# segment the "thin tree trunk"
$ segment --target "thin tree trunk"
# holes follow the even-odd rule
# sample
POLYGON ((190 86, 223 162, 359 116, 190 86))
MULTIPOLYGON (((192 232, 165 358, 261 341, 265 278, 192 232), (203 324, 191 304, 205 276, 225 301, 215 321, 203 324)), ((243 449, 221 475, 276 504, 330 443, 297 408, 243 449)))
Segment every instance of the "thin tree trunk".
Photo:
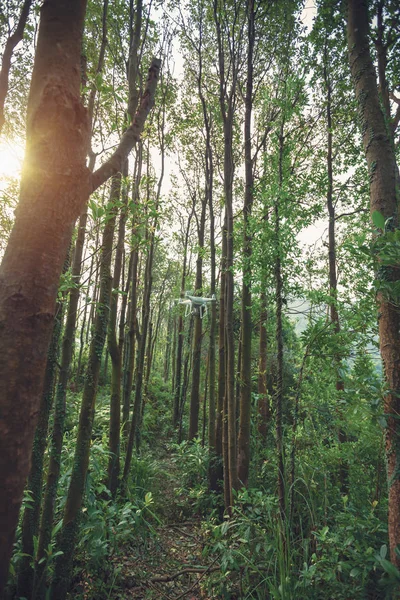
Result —
POLYGON ((278 465, 278 493, 280 513, 283 522, 285 521, 286 513, 285 480, 284 455, 283 434, 283 336, 282 321, 282 309, 283 301, 282 297, 283 285, 280 246, 280 199, 279 195, 282 188, 283 180, 284 124, 282 120, 279 138, 279 186, 278 195, 275 200, 274 206, 275 226, 275 246, 276 250, 275 263, 275 281, 276 303, 276 336, 277 358, 276 388, 275 395, 276 419, 276 442, 278 465))
POLYGON ((209 369, 209 363, 207 358, 207 360, 205 378, 204 392, 203 403, 202 426, 202 435, 201 440, 202 446, 204 449, 205 443, 206 432, 207 420, 207 395, 208 391, 209 369))
MULTIPOLYGON (((173 413, 173 427, 176 428, 179 422, 179 412, 181 392, 182 359, 184 336, 184 324, 183 307, 180 307, 177 337, 177 347, 175 375, 174 379, 175 383, 173 413)), ((187 273, 187 252, 190 229, 191 221, 193 214, 193 207, 188 219, 184 241, 184 251, 183 261, 180 296, 182 300, 184 298, 186 277, 187 273)))
MULTIPOLYGON (((85 344, 88 345, 91 339, 92 327, 94 321, 95 311, 99 298, 99 281, 100 267, 98 259, 98 255, 96 254, 95 280, 94 281, 92 296, 92 301, 90 307, 89 316, 86 331, 86 335, 85 344)), ((96 248, 100 247, 99 246, 100 224, 99 224, 96 237, 96 248)))
POLYGON ((135 208, 133 217, 132 236, 134 246, 131 252, 131 270, 130 274, 131 288, 128 330, 128 352, 126 362, 126 369, 123 396, 123 411, 122 416, 124 436, 126 441, 129 435, 129 422, 131 395, 132 391, 136 344, 136 323, 137 301, 137 288, 139 253, 137 237, 137 221, 138 217, 137 213, 139 205, 139 189, 142 171, 142 144, 140 144, 137 151, 135 169, 136 174, 132 197, 135 208))
MULTIPOLYGON (((228 407, 227 393, 225 392, 223 399, 222 424, 223 466, 224 501, 225 508, 230 516, 232 514, 231 495, 230 470, 229 467, 229 436, 228 407)), ((226 369, 226 352, 225 354, 225 371, 226 369)), ((225 331, 224 331, 224 335, 226 338, 225 331)))
MULTIPOLYGON (((113 497, 117 491, 120 465, 120 432, 121 410, 121 389, 122 367, 122 348, 118 342, 117 337, 117 328, 118 294, 114 292, 111 297, 110 308, 110 315, 108 327, 108 351, 111 358, 112 364, 111 397, 110 402, 109 457, 107 479, 108 477, 108 487, 113 497)), ((125 236, 125 228, 127 213, 128 189, 124 188, 121 212, 118 231, 118 237, 115 255, 114 270, 112 285, 113 290, 118 290, 120 285, 123 249, 125 236)), ((124 167, 123 177, 126 178, 128 174, 128 161, 124 167)))
POLYGON ((226 414, 225 410, 226 380, 225 374, 226 370, 225 330, 225 300, 226 278, 226 223, 225 221, 222 230, 222 243, 220 297, 219 310, 219 329, 218 336, 219 340, 218 357, 218 390, 217 407, 216 430, 216 440, 215 444, 216 454, 219 459, 219 469, 216 474, 217 480, 225 480, 229 480, 229 475, 227 469, 227 462, 225 462, 225 430, 226 414))
POLYGON ((153 331, 154 327, 152 319, 152 315, 154 311, 151 311, 149 319, 148 336, 147 346, 147 350, 145 354, 145 367, 144 390, 144 397, 148 396, 147 395, 147 387, 150 375, 151 366, 152 358, 152 351, 153 331))
POLYGON ((233 114, 229 114, 224 130, 225 140, 224 180, 226 207, 227 236, 226 281, 225 316, 226 338, 226 387, 228 418, 228 443, 229 465, 229 475, 231 495, 229 506, 233 506, 233 490, 237 490, 239 486, 237 471, 236 422, 235 385, 235 352, 233 318, 234 285, 233 274, 233 173, 232 140, 233 124, 233 114))
MULTIPOLYGON (((126 486, 130 468, 133 450, 133 445, 136 438, 137 450, 140 444, 140 428, 142 417, 142 392, 144 373, 146 345, 150 316, 150 302, 153 279, 153 265, 155 245, 155 232, 157 228, 158 218, 157 214, 161 193, 161 188, 164 175, 165 161, 164 131, 165 107, 165 103, 161 106, 162 116, 162 121, 160 134, 161 138, 161 172, 159 177, 154 209, 156 215, 152 224, 152 230, 150 236, 150 242, 148 254, 146 262, 142 312, 142 331, 138 348, 136 375, 135 396, 133 413, 130 428, 124 467, 123 478, 123 485, 126 486)), ((149 183, 149 151, 148 149, 147 160, 147 174, 149 183)), ((150 191, 148 186, 147 193, 147 198, 150 199, 150 191)))
POLYGON ((176 360, 177 338, 177 322, 175 316, 173 316, 173 333, 172 354, 172 364, 171 366, 172 374, 171 391, 174 392, 175 388, 175 382, 176 364, 176 360))
MULTIPOLYGON (((226 357, 226 369, 225 373, 226 385, 225 391, 227 399, 228 421, 228 459, 230 494, 230 502, 227 507, 233 505, 233 491, 239 488, 237 464, 235 386, 235 354, 233 316, 234 287, 233 270, 234 247, 233 242, 234 233, 233 210, 233 186, 234 172, 233 149, 233 132, 236 91, 237 87, 238 67, 240 59, 240 44, 236 48, 236 52, 228 55, 228 66, 226 67, 225 47, 221 23, 221 15, 218 9, 218 1, 214 0, 213 7, 217 37, 218 49, 219 83, 219 96, 220 110, 223 123, 224 143, 224 157, 223 166, 226 230, 226 270, 225 279, 226 283, 225 298, 226 357)), ((235 3, 233 8, 237 17, 239 4, 235 3)), ((231 41, 228 47, 232 48, 231 41)), ((223 475, 226 479, 226 471, 223 475)))
POLYGON ((173 336, 173 341, 175 341, 175 321, 171 310, 169 310, 168 313, 167 329, 166 340, 166 344, 164 358, 164 364, 163 375, 164 383, 168 382, 171 363, 170 357, 171 355, 171 344, 172 346, 172 355, 174 355, 174 344, 170 342, 172 342, 171 336, 173 336))
POLYGON ((259 339, 259 351, 258 374, 258 430, 262 440, 265 443, 267 439, 267 429, 271 414, 270 413, 270 407, 268 395, 267 380, 267 328, 266 330, 268 316, 266 295, 265 291, 262 291, 260 297, 260 316, 259 339))
POLYGON ((183 418, 184 410, 186 402, 188 385, 190 376, 192 354, 191 350, 193 335, 193 330, 194 322, 193 315, 190 315, 189 320, 190 318, 189 326, 187 330, 187 337, 186 346, 187 350, 186 355, 184 362, 183 376, 183 380, 180 399, 179 400, 179 412, 178 443, 181 443, 183 435, 182 432, 183 418))
POLYGON ((248 18, 247 80, 246 85, 244 138, 245 160, 245 187, 244 210, 243 255, 244 259, 243 266, 242 300, 241 313, 242 318, 241 337, 241 342, 240 405, 238 448, 238 477, 242 485, 247 486, 249 474, 250 456, 251 389, 252 320, 251 307, 252 300, 251 291, 251 273, 252 237, 250 229, 250 220, 253 201, 253 163, 251 153, 252 146, 251 141, 251 125, 253 94, 253 54, 255 35, 254 12, 254 0, 247 1, 248 18))
MULTIPOLYGON (((202 329, 202 320, 200 311, 194 315, 194 322, 192 374, 189 420, 189 430, 188 439, 192 441, 198 434, 198 428, 200 401, 200 383, 201 361, 202 329)), ((207 201, 207 195, 202 201, 202 207, 200 219, 198 223, 198 243, 199 249, 197 257, 196 266, 195 295, 202 295, 203 276, 202 273, 205 224, 207 201)))
POLYGON ((93 334, 91 342, 83 392, 77 438, 71 478, 63 518, 63 525, 59 535, 57 547, 63 554, 58 557, 56 561, 52 592, 53 597, 62 600, 66 597, 71 575, 73 554, 75 549, 78 530, 78 521, 82 504, 89 459, 90 447, 95 408, 97 389, 103 351, 106 339, 111 297, 111 262, 115 224, 121 185, 121 175, 114 177, 111 184, 110 201, 113 208, 104 229, 100 262, 100 295, 95 318, 93 334))
MULTIPOLYGON (((209 484, 210 490, 217 491, 218 487, 218 480, 222 478, 221 468, 222 462, 221 451, 218 455, 217 448, 217 425, 218 419, 216 403, 216 322, 217 318, 216 311, 216 302, 212 302, 210 309, 210 324, 209 347, 208 361, 209 369, 209 408, 208 431, 208 444, 210 453, 209 480, 209 484)), ((210 131, 207 132, 208 164, 207 183, 208 189, 208 193, 210 232, 210 289, 211 297, 215 296, 216 292, 216 260, 215 237, 215 224, 213 202, 213 160, 211 146, 210 131)))
MULTIPOLYGON (((330 319, 333 326, 333 330, 337 337, 340 335, 340 324, 337 306, 337 275, 336 252, 335 225, 335 204, 333 198, 333 150, 332 146, 333 142, 332 125, 332 89, 328 73, 328 59, 326 45, 324 51, 324 80, 327 92, 326 113, 327 137, 327 207, 329 216, 328 235, 329 288, 330 304, 329 302, 330 319)), ((338 433, 338 440, 340 445, 347 441, 347 436, 340 424, 343 419, 342 413, 339 402, 343 401, 344 383, 340 373, 341 372, 342 360, 339 352, 335 353, 336 373, 337 409, 336 411, 339 424, 338 433)), ((343 496, 349 494, 348 467, 348 462, 340 456, 339 471, 340 489, 343 496)))

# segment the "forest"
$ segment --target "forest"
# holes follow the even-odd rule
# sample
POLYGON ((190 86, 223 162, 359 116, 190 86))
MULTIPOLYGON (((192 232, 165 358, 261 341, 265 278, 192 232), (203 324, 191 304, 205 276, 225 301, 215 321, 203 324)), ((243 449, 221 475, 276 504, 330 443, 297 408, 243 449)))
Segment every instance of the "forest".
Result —
POLYGON ((400 185, 400 8, 397 0, 3 0, 0 7, 0 600, 210 599, 241 600, 374 600, 400 598, 400 185))

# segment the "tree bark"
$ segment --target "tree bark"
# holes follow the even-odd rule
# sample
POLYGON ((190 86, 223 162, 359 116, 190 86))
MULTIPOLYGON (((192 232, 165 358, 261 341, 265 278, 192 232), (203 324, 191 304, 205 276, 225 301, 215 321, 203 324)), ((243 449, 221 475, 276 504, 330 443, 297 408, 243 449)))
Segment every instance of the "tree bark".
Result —
MULTIPOLYGON (((193 354, 192 382, 191 391, 189 421, 189 432, 188 439, 192 441, 198 434, 199 411, 200 405, 200 383, 201 361, 202 329, 202 320, 199 313, 196 313, 194 317, 193 354)), ((202 295, 203 276, 202 274, 205 225, 207 202, 207 195, 202 201, 202 206, 200 218, 198 225, 198 244, 199 248, 196 265, 195 295, 202 295)))
MULTIPOLYGON (((57 304, 53 331, 48 352, 47 362, 37 427, 35 434, 32 452, 32 465, 26 486, 31 495, 32 501, 26 507, 23 514, 21 538, 23 555, 18 566, 17 591, 18 596, 29 598, 32 596, 34 579, 34 570, 31 566, 31 557, 35 558, 34 545, 34 537, 38 535, 42 494, 43 472, 44 454, 46 449, 49 418, 54 398, 54 390, 64 309, 62 301, 57 304)), ((69 256, 64 269, 68 268, 69 256)))
POLYGON ((2 410, 0 425, 0 582, 0 597, 5 584, 23 490, 29 472, 32 443, 37 420, 49 342, 52 329, 59 278, 71 238, 73 225, 90 193, 90 176, 85 165, 88 134, 87 117, 80 98, 80 62, 82 31, 86 7, 86 0, 55 0, 43 4, 28 104, 27 127, 27 146, 18 207, 14 226, 0 270, 0 325, 1 329, 0 352, 0 403, 2 410))
POLYGON ((264 443, 267 441, 267 429, 270 418, 270 407, 268 395, 267 380, 267 349, 268 347, 267 332, 266 326, 268 317, 266 293, 262 290, 260 297, 260 307, 259 346, 258 379, 258 385, 257 389, 258 393, 258 431, 264 443))
POLYGON ((250 229, 250 220, 253 202, 253 164, 251 152, 252 148, 251 137, 251 126, 253 95, 253 54, 255 34, 254 0, 247 1, 248 18, 247 80, 246 85, 244 138, 245 160, 245 185, 243 239, 243 274, 241 314, 242 318, 241 337, 241 345, 242 349, 240 379, 240 408, 238 446, 238 478, 243 486, 247 486, 248 482, 250 461, 250 435, 252 383, 251 372, 252 338, 252 322, 251 305, 252 301, 251 288, 251 273, 252 237, 250 229))
MULTIPOLYGON (((117 491, 120 465, 120 432, 121 410, 121 389, 122 367, 122 347, 119 343, 117 336, 118 293, 115 291, 119 289, 120 284, 122 264, 122 260, 127 212, 128 191, 125 186, 123 190, 122 206, 119 224, 117 245, 115 253, 114 271, 112 284, 113 292, 111 296, 110 309, 110 316, 108 326, 108 351, 111 358, 112 366, 110 409, 109 444, 108 481, 108 487, 113 497, 117 491)), ((124 167, 123 177, 126 178, 128 174, 128 166, 127 161, 124 167)))
MULTIPOLYGON (((370 176, 370 203, 371 213, 378 210, 386 220, 390 219, 390 229, 398 228, 398 214, 399 194, 396 180, 398 172, 394 150, 384 113, 381 108, 374 66, 369 49, 368 5, 366 0, 348 0, 348 21, 347 26, 349 59, 362 128, 362 139, 370 176)), ((400 425, 398 417, 400 413, 400 307, 380 291, 377 296, 379 315, 379 339, 387 390, 384 401, 384 411, 387 417, 386 438, 386 451, 389 491, 388 514, 388 529, 391 561, 400 569, 400 558, 395 551, 400 542, 400 472, 398 467, 400 460, 400 425)), ((399 281, 399 269, 395 267, 379 267, 384 270, 385 279, 394 283, 399 281)))
POLYGON ((276 417, 276 440, 278 471, 278 492, 280 513, 282 521, 285 522, 286 514, 285 479, 284 456, 283 431, 283 338, 282 315, 283 297, 282 299, 283 286, 281 258, 280 229, 280 194, 282 189, 283 179, 284 128, 284 124, 282 120, 279 137, 279 184, 278 195, 275 199, 274 208, 275 224, 274 222, 276 255, 275 256, 275 282, 276 304, 276 333, 277 363, 276 386, 275 395, 276 417))
POLYGON ((137 151, 135 170, 136 175, 133 190, 132 198, 135 209, 134 210, 132 232, 132 239, 133 247, 131 251, 131 270, 130 274, 131 284, 131 289, 128 328, 128 347, 123 395, 123 411, 122 416, 124 436, 126 441, 129 435, 129 422, 130 406, 132 390, 134 369, 136 343, 137 283, 139 255, 137 236, 137 222, 138 216, 136 213, 139 206, 139 189, 142 171, 142 144, 140 144, 137 151))
POLYGON ((226 278, 226 222, 224 222, 222 230, 222 244, 221 265, 220 288, 219 317, 218 342, 218 389, 215 443, 216 454, 219 459, 219 463, 220 467, 216 475, 217 479, 229 481, 229 477, 227 469, 228 464, 225 460, 224 444, 225 438, 225 424, 227 417, 225 410, 226 380, 225 376, 226 370, 225 324, 225 300, 226 278))
MULTIPOLYGON (((182 367, 183 353, 184 331, 184 324, 183 307, 180 307, 178 324, 177 339, 177 347, 174 382, 175 381, 173 412, 173 427, 177 428, 179 421, 181 389, 182 367)), ((180 299, 184 299, 187 270, 187 252, 190 229, 191 221, 193 214, 193 207, 189 215, 184 240, 183 259, 183 263, 181 280, 180 299)))

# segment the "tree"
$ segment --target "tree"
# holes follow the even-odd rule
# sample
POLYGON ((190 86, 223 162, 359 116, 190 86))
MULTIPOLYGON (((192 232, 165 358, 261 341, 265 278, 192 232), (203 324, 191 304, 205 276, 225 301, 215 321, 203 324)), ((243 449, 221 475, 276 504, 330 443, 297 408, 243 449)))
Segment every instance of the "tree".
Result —
MULTIPOLYGON (((358 107, 364 148, 370 179, 370 206, 372 216, 376 212, 383 216, 381 235, 388 231, 395 231, 398 226, 398 206, 399 202, 398 169, 392 139, 392 128, 395 122, 388 122, 388 116, 383 110, 377 84, 375 69, 369 47, 370 37, 369 31, 368 6, 366 0, 348 0, 347 31, 349 59, 358 107)), ((398 471, 400 426, 397 416, 400 411, 400 312, 393 290, 399 279, 399 271, 397 265, 391 266, 379 265, 381 280, 389 282, 389 291, 378 287, 377 299, 379 314, 379 341, 387 388, 384 403, 384 411, 387 419, 386 434, 386 450, 389 486, 388 524, 391 561, 399 568, 400 558, 395 549, 400 543, 400 476, 398 471)), ((385 87, 381 92, 385 95, 385 87)))
POLYGON ((224 170, 223 174, 224 186, 226 233, 226 261, 225 284, 225 348, 226 354, 225 391, 228 425, 227 436, 228 461, 224 466, 224 472, 225 484, 229 479, 229 484, 226 484, 229 489, 229 498, 226 498, 227 508, 233 505, 233 491, 239 488, 237 469, 235 386, 235 352, 233 322, 234 281, 233 266, 234 253, 233 194, 234 167, 233 154, 234 115, 237 103, 237 91, 240 65, 242 58, 243 29, 244 23, 243 15, 238 2, 234 2, 232 6, 222 7, 218 0, 214 0, 213 5, 215 27, 217 40, 220 114, 223 122, 224 146, 224 170), (231 34, 228 14, 235 24, 231 34), (230 40, 233 35, 233 46, 230 40))
POLYGON ((1 373, 0 399, 3 415, 0 427, 1 435, 1 524, 0 589, 4 588, 23 490, 30 466, 30 456, 45 368, 47 351, 54 315, 58 282, 75 221, 83 209, 90 194, 121 168, 126 156, 138 139, 153 103, 160 63, 159 59, 154 59, 149 71, 149 79, 139 110, 113 155, 92 175, 85 165, 89 134, 87 116, 80 97, 80 65, 82 34, 86 7, 85 0, 57 0, 43 5, 29 99, 27 125, 27 146, 17 215, 0 271, 1 373))
POLYGON ((246 486, 248 482, 250 455, 250 431, 252 387, 251 366, 252 334, 251 291, 251 268, 250 264, 252 250, 250 228, 250 220, 253 201, 253 187, 254 183, 253 170, 251 127, 253 96, 253 59, 255 36, 255 11, 254 0, 249 0, 247 6, 247 38, 247 79, 246 83, 244 139, 245 153, 245 194, 243 211, 244 215, 244 231, 243 250, 244 256, 242 294, 242 310, 241 345, 242 350, 240 380, 241 391, 240 400, 240 415, 238 445, 238 477, 240 482, 246 486))

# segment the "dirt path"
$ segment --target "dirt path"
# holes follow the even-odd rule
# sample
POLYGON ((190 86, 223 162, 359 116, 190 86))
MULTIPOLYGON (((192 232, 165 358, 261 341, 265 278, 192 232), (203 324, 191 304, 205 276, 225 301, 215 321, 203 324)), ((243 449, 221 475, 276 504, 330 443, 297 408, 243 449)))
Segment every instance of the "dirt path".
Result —
POLYGON ((206 600, 210 597, 201 589, 201 584, 209 573, 217 569, 216 564, 206 560, 202 555, 204 541, 200 519, 192 516, 188 518, 186 513, 190 513, 190 508, 183 502, 177 500, 174 489, 176 485, 174 465, 166 458, 163 462, 163 468, 155 493, 155 504, 162 514, 162 525, 155 526, 155 533, 135 546, 127 549, 119 565, 121 570, 119 578, 120 586, 124 588, 124 595, 119 598, 142 600, 177 600, 181 599, 192 600, 206 600))

